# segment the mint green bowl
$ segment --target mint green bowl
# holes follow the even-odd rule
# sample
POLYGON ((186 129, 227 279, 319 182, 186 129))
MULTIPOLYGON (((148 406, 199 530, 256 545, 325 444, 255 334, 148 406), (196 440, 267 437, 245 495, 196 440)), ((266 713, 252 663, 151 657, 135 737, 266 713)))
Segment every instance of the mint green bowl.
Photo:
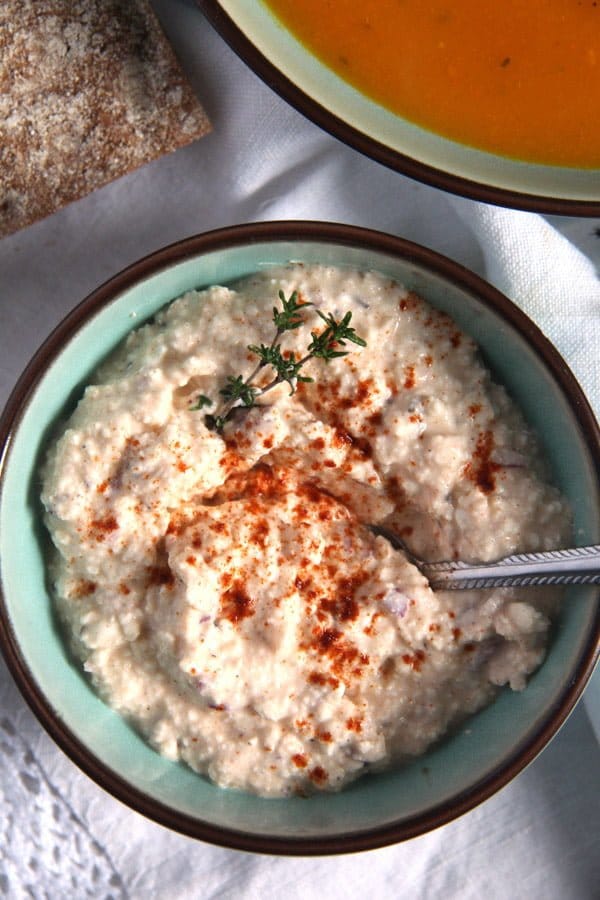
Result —
POLYGON ((600 436, 594 417, 568 368, 536 327, 504 296, 456 263, 401 239, 349 226, 302 222, 281 222, 241 226, 194 237, 153 254, 110 280, 80 304, 47 340, 21 377, 0 420, 0 645, 18 686, 45 728, 75 763, 113 795, 154 820, 193 837, 245 850, 304 855, 355 851, 393 843, 430 830, 469 810, 508 782, 545 746, 569 714, 590 676, 598 649, 600 626, 597 587, 570 588, 547 659, 523 693, 504 692, 494 704, 412 764, 386 774, 365 777, 337 795, 319 795, 304 799, 266 800, 215 787, 185 767, 168 761, 150 749, 131 727, 100 700, 69 655, 53 614, 46 581, 47 539, 41 521, 38 470, 47 437, 57 419, 72 408, 95 367, 125 335, 186 289, 228 282, 260 269, 292 260, 374 269, 405 283, 451 316, 479 342, 486 362, 514 396, 541 437, 558 483, 573 505, 578 543, 600 543, 600 436))

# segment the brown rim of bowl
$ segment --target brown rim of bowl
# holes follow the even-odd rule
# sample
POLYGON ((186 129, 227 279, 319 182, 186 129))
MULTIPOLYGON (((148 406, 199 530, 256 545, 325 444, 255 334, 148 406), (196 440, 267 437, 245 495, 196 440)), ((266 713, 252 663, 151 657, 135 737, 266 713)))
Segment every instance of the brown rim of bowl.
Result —
POLYGON ((488 185, 443 171, 397 151, 349 124, 307 94, 264 56, 223 8, 217 0, 195 0, 209 22, 240 58, 271 88, 299 112, 334 137, 377 162, 412 179, 447 192, 490 204, 543 214, 593 218, 600 216, 600 200, 584 200, 546 197, 488 185))
MULTIPOLYGON (((596 470, 596 492, 600 500, 600 429, 583 392, 562 358, 534 323, 503 294, 459 264, 431 250, 401 238, 358 227, 325 222, 281 221, 227 227, 188 238, 157 251, 126 268, 94 291, 68 314, 40 347, 18 381, 0 418, 0 504, 4 473, 12 437, 45 370, 77 330, 116 295, 169 266, 202 253, 265 242, 313 241, 331 245, 354 246, 396 257, 424 266, 476 297, 527 338, 571 405, 596 470)), ((54 714, 19 650, 18 641, 9 622, 0 582, 0 649, 23 696, 47 732, 72 761, 106 791, 136 811, 176 832, 220 846, 257 853, 306 856, 356 852, 393 844, 424 834, 464 814, 502 788, 539 754, 569 716, 590 677, 600 649, 600 606, 575 674, 543 722, 511 755, 507 761, 467 790, 413 818, 356 833, 349 832, 321 838, 283 838, 276 835, 251 835, 237 830, 219 827, 176 811, 133 787, 96 757, 54 714)))

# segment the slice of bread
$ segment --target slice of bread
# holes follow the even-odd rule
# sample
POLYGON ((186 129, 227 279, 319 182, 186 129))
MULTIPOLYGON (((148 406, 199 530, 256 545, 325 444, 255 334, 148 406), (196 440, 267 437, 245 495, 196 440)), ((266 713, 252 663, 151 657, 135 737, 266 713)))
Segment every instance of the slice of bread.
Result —
POLYGON ((116 178, 205 134, 210 128, 208 119, 186 80, 147 0, 0 0, 0 236, 14 232, 116 178))

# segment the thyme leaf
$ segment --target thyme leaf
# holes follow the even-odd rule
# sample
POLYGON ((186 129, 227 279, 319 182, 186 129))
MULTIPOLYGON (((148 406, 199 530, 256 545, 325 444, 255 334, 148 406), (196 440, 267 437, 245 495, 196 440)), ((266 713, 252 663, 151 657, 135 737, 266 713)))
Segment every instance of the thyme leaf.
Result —
POLYGON ((349 351, 340 351, 335 348, 340 345, 345 346, 346 340, 363 347, 366 346, 366 342, 356 334, 354 328, 349 325, 353 314, 349 310, 339 322, 331 314, 326 315, 317 309, 318 314, 326 324, 326 328, 321 333, 311 332, 312 341, 307 348, 312 356, 329 360, 347 355, 349 351))
POLYGON ((195 411, 203 408, 207 406, 212 406, 213 402, 211 398, 203 394, 199 394, 196 399, 195 403, 188 408, 191 411, 195 411))
POLYGON ((287 300, 284 293, 281 289, 278 294, 280 300, 282 304, 282 310, 278 310, 275 306, 273 309, 273 320, 278 333, 279 334, 289 330, 293 330, 301 326, 304 321, 300 311, 304 307, 313 305, 310 303, 299 299, 298 291, 294 291, 287 300))
POLYGON ((220 390, 221 396, 227 401, 233 403, 239 399, 244 406, 250 407, 254 405, 254 401, 257 393, 257 390, 247 383, 241 375, 236 376, 228 376, 227 383, 224 388, 220 390))

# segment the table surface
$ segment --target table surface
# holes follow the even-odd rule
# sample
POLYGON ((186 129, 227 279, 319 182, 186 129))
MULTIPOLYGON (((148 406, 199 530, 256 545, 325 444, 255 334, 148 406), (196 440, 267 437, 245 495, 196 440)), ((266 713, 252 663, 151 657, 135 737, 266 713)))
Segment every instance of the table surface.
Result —
MULTIPOLYGON (((213 847, 173 834, 120 805, 75 768, 43 733, 0 662, 0 892, 10 897, 265 897, 285 898, 389 896, 471 898, 548 898, 582 900, 599 896, 600 773, 598 744, 584 706, 580 704, 557 737, 533 764, 506 788, 471 813, 433 833, 398 846, 345 857, 302 859, 261 857, 213 847)), ((108 277, 147 253, 191 234, 240 222, 284 218, 324 219, 371 226, 427 245, 486 275, 485 256, 465 217, 449 196, 404 178, 363 157, 312 125, 275 95, 249 71, 205 21, 191 0, 155 0, 154 5, 213 124, 213 134, 116 182, 26 230, 0 241, 0 407, 4 403, 26 362, 49 332, 73 306, 108 277)), ((550 223, 600 265, 599 221, 553 218, 550 223)))

